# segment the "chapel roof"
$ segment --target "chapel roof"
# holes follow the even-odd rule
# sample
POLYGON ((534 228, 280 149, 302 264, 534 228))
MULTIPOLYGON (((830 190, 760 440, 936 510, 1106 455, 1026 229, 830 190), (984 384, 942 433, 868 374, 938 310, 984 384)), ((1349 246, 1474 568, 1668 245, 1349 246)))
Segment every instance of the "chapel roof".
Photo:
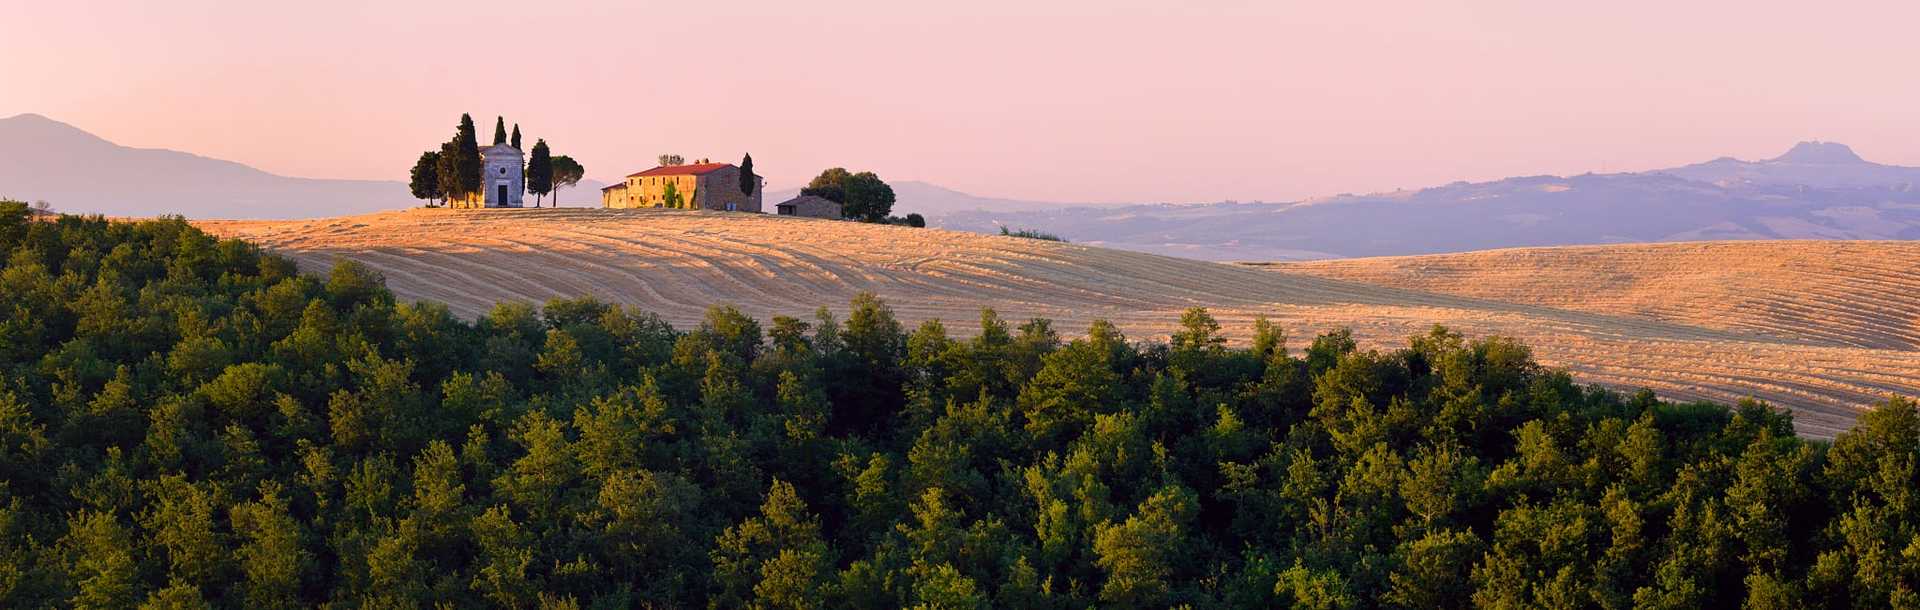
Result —
POLYGON ((509 153, 513 155, 523 155, 522 151, 506 143, 502 143, 481 147, 477 150, 484 156, 486 153, 498 151, 504 154, 509 153))

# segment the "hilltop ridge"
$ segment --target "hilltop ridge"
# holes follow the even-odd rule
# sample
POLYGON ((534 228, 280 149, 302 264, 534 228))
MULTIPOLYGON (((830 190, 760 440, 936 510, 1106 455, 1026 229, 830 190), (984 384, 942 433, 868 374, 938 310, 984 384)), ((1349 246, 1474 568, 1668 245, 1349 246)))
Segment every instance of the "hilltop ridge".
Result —
POLYGON ((1859 156, 1847 145, 1835 142, 1804 141, 1797 144, 1785 153, 1768 161, 1780 163, 1863 164, 1867 162, 1859 156))
MULTIPOLYGON (((1585 381, 1625 389, 1650 387, 1664 396, 1732 401, 1753 395, 1793 409, 1802 433, 1828 437, 1849 426, 1858 410, 1894 394, 1920 395, 1920 354, 1890 341, 1867 346, 1830 337, 1762 332, 1739 326, 1716 327, 1625 312, 1598 312, 1381 285, 1291 271, 1275 271, 1101 248, 952 231, 746 214, 660 210, 562 210, 418 210, 300 221, 204 221, 196 224, 217 235, 247 239, 295 259, 307 272, 322 271, 338 259, 358 260, 383 272, 391 289, 402 298, 440 301, 462 316, 479 316, 498 302, 590 295, 657 313, 674 324, 695 324, 710 304, 729 303, 756 317, 801 315, 869 290, 888 300, 907 323, 940 318, 954 332, 971 333, 982 305, 992 305, 1004 319, 1050 318, 1064 335, 1079 335, 1093 318, 1109 319, 1134 339, 1165 337, 1183 309, 1208 306, 1231 337, 1246 340, 1254 316, 1268 316, 1283 327, 1296 347, 1333 328, 1349 327, 1367 347, 1396 347, 1438 323, 1472 336, 1509 335, 1530 344, 1542 362, 1569 369, 1585 381)), ((1917 253, 1862 244, 1851 256, 1920 269, 1917 253)), ((1840 277, 1818 291, 1862 293, 1883 288, 1840 277)), ((1765 288, 1779 293, 1809 286, 1777 284, 1765 288)))

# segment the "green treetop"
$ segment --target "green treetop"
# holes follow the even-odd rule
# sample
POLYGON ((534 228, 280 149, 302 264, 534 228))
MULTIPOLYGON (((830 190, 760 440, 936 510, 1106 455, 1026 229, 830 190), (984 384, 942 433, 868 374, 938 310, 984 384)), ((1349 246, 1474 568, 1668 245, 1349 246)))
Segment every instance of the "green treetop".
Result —
POLYGON ((524 178, 528 192, 536 195, 536 207, 539 207, 540 197, 552 192, 554 185, 554 168, 548 145, 543 140, 537 140, 531 152, 524 178))
POLYGON ((440 155, 439 151, 428 151, 422 153, 411 170, 409 183, 411 194, 418 199, 427 200, 429 206, 433 205, 434 201, 442 197, 438 175, 440 155))
POLYGON ((560 187, 577 185, 584 176, 584 167, 569 156, 563 155, 552 156, 552 167, 551 178, 553 190, 555 194, 554 203, 557 207, 558 200, 557 192, 560 187))
POLYGON ((754 172, 753 161, 750 153, 744 155, 743 159, 739 167, 739 186, 742 193, 748 195, 752 195, 757 185, 757 177, 754 172))

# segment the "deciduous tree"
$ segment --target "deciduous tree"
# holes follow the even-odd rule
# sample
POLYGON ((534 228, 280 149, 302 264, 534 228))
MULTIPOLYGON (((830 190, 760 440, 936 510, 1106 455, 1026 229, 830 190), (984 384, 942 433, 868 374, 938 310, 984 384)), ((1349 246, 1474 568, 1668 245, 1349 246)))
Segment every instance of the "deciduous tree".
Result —
POLYGON ((439 170, 440 153, 436 151, 422 152, 410 174, 410 191, 415 198, 426 200, 429 207, 433 206, 436 199, 440 199, 444 195, 440 189, 439 170))
POLYGON ((896 197, 891 187, 872 172, 853 173, 843 168, 836 167, 824 171, 809 183, 802 193, 822 197, 842 204, 843 217, 875 222, 884 220, 891 212, 896 197))
POLYGON ((842 186, 846 194, 846 200, 843 204, 843 214, 849 217, 857 218, 870 222, 881 222, 890 215, 895 201, 895 194, 891 187, 872 172, 859 172, 847 180, 842 186))
POLYGON ((570 157, 562 154, 551 158, 552 169, 551 178, 554 195, 554 206, 558 206, 558 190, 564 186, 575 186, 584 176, 584 170, 583 166, 570 157))

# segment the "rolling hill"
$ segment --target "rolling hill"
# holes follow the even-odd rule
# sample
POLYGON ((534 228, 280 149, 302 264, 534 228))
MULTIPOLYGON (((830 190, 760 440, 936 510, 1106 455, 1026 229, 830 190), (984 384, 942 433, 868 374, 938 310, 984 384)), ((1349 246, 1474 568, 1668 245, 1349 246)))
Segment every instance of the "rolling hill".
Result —
MULTIPOLYGON (((1635 288, 1672 281, 1675 301, 1702 303, 1691 311, 1704 312, 1726 295, 1690 281, 1660 278, 1714 261, 1698 259, 1611 278, 1607 269, 1587 270, 1578 283, 1538 279, 1521 293, 1613 294, 1623 306, 1575 308, 1578 296, 1522 298, 1506 294, 1447 294, 1435 287, 1384 285, 1340 277, 1334 269, 1237 266, 1086 246, 948 231, 740 214, 646 210, 418 210, 300 221, 206 221, 198 224, 216 234, 253 240, 318 272, 344 257, 379 268, 399 297, 445 302, 459 315, 478 316, 499 301, 594 295, 655 312, 678 325, 694 324, 710 304, 731 303, 756 316, 802 315, 821 305, 841 306, 859 291, 873 291, 889 301, 908 323, 939 317, 957 332, 971 332, 981 305, 992 305, 1007 319, 1047 317, 1068 336, 1080 333, 1093 318, 1109 318, 1134 338, 1165 337, 1186 307, 1208 306, 1231 334, 1244 339, 1255 316, 1266 315, 1284 326, 1297 348, 1321 331, 1350 326, 1366 346, 1393 347, 1438 322, 1472 336, 1509 335, 1531 344, 1542 363, 1569 369, 1583 381, 1623 388, 1649 387, 1670 398, 1732 401, 1751 395, 1794 409, 1801 433, 1826 438, 1849 426, 1859 409, 1893 394, 1920 395, 1920 358, 1906 330, 1861 334, 1846 329, 1860 321, 1837 312, 1771 322, 1765 312, 1752 312, 1747 322, 1708 323, 1711 315, 1651 312, 1634 306, 1635 288)), ((1873 273, 1759 278, 1742 290, 1791 302, 1790 293, 1874 295, 1908 283, 1920 257, 1914 249, 1855 243, 1835 265, 1872 261, 1873 273)), ((1744 260, 1769 256, 1729 244, 1702 257, 1744 260)), ((1895 327, 1914 314, 1861 308, 1859 314, 1895 327)))
POLYGON ((1260 265, 1274 270, 1445 294, 1608 315, 1641 317, 1701 327, 1832 345, 1909 351, 1920 350, 1920 242, 1808 241, 1729 242, 1725 241, 1513 249, 1438 255, 1331 260, 1260 265))

